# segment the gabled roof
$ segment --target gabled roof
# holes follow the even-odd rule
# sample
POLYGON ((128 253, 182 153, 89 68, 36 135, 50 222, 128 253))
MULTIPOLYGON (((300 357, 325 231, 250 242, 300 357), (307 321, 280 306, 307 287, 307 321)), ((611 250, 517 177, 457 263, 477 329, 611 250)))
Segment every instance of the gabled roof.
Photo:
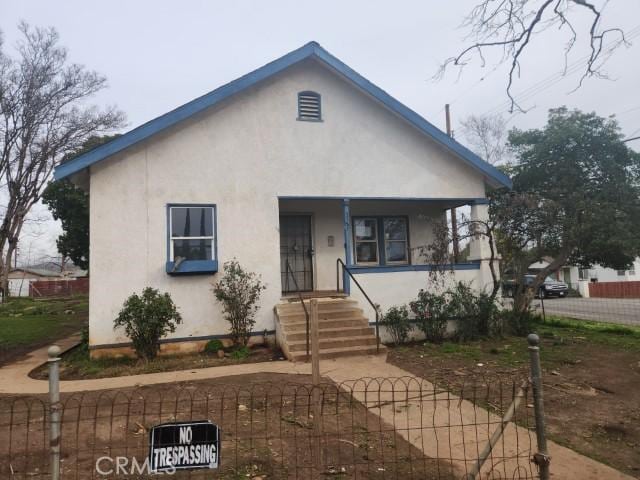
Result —
POLYGON ((144 124, 115 139, 69 161, 56 167, 54 177, 59 180, 79 172, 102 160, 152 136, 274 75, 279 73, 297 63, 310 58, 316 59, 347 79, 428 136, 482 173, 492 186, 512 187, 510 178, 453 139, 415 112, 395 99, 335 57, 317 43, 313 41, 237 79, 144 124))

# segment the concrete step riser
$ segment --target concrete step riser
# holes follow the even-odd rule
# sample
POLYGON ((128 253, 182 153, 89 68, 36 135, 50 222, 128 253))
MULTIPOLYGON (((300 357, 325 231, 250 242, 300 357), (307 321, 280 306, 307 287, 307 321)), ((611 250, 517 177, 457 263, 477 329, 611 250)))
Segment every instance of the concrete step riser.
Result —
MULTIPOLYGON (((320 359, 329 359, 359 355, 373 355, 377 353, 376 346, 375 346, 364 349, 356 351, 347 350, 339 352, 320 352, 320 359)), ((292 352, 292 360, 296 362, 305 362, 308 360, 306 352, 292 352)))
MULTIPOLYGON (((368 321, 364 318, 359 318, 353 319, 328 320, 319 321, 319 330, 321 331, 328 328, 353 327, 368 327, 368 321)), ((299 321, 294 323, 282 324, 281 323, 282 329, 285 333, 301 331, 306 331, 306 323, 303 318, 299 321)))
MULTIPOLYGON (((322 340, 320 342, 320 348, 321 354, 323 349, 334 349, 348 347, 363 347, 365 346, 376 345, 376 339, 373 335, 370 337, 365 339, 361 338, 341 338, 322 340)), ((306 351, 306 342, 289 344, 289 349, 291 352, 306 351)))
MULTIPOLYGON (((318 307, 318 311, 321 312, 332 310, 338 310, 346 308, 358 308, 358 303, 354 301, 344 301, 339 303, 319 304, 318 307)), ((281 304, 277 305, 277 310, 284 312, 289 312, 293 311, 295 312, 303 310, 302 306, 299 302, 297 303, 285 304, 281 304)), ((308 311, 310 308, 310 304, 304 303, 308 311)))
MULTIPOLYGON (((358 336, 375 335, 374 331, 370 328, 366 327, 356 328, 347 330, 325 331, 320 330, 320 337, 321 341, 325 339, 339 338, 343 338, 351 336, 358 336)), ((286 341, 290 342, 306 340, 306 331, 299 332, 295 332, 291 333, 285 332, 286 341)))
MULTIPOLYGON (((321 320, 337 319, 349 317, 359 317, 364 315, 362 309, 347 309, 329 312, 319 312, 318 318, 321 320)), ((278 316, 282 324, 293 321, 298 321, 301 319, 305 319, 306 317, 303 311, 292 313, 284 313, 278 312, 278 316)))

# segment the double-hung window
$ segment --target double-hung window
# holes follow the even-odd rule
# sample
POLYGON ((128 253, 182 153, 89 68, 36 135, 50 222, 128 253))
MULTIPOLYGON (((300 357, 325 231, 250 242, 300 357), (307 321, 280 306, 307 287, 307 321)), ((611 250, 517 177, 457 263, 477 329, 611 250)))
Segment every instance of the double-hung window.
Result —
POLYGON ((397 216, 373 217, 354 217, 353 224, 353 231, 355 251, 355 263, 359 265, 388 265, 409 264, 408 222, 406 217, 397 216))
POLYGON ((408 234, 407 221, 406 217, 383 217, 383 227, 385 250, 385 262, 388 264, 408 264, 408 234))
POLYGON ((378 264, 378 249, 378 219, 374 217, 368 218, 354 218, 355 256, 357 264, 378 264))
POLYGON ((204 273, 217 271, 216 244, 216 214, 214 205, 169 205, 169 236, 167 273, 204 273))

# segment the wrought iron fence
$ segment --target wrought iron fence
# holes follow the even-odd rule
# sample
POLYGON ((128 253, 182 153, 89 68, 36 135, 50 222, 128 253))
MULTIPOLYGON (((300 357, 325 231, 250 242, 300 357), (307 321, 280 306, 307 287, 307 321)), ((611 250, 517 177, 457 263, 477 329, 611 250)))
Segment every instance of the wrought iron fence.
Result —
MULTIPOLYGON (((477 478, 540 478, 531 458, 537 451, 532 408, 534 402, 529 382, 518 378, 508 382, 485 378, 467 384, 432 383, 416 378, 362 379, 341 384, 325 383, 315 386, 304 383, 286 384, 269 383, 241 386, 140 387, 127 390, 63 395, 59 407, 61 418, 61 479, 147 478, 143 465, 148 453, 149 429, 156 424, 174 421, 211 420, 222 429, 220 469, 216 471, 181 471, 174 478, 269 479, 290 478, 435 479, 470 479, 493 433, 505 430, 491 448, 477 478), (313 391, 319 392, 320 418, 313 417, 313 391), (509 422, 501 420, 512 406, 513 414, 509 422)), ((0 479, 51 479, 49 399, 35 397, 10 397, 0 401, 0 479)))

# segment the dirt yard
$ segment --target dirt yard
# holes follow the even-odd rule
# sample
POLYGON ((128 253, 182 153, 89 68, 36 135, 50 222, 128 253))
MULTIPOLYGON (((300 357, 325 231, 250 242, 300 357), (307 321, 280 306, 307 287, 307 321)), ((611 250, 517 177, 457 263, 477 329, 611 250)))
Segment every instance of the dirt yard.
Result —
MULTIPOLYGON (((541 353, 544 375, 543 379, 545 410, 550 438, 559 443, 640 479, 640 330, 560 322, 537 326, 536 331, 542 336, 541 353)), ((503 339, 473 342, 469 344, 446 343, 442 345, 418 344, 390 349, 388 361, 416 375, 431 380, 437 378, 449 384, 452 391, 458 394, 464 387, 468 395, 470 385, 477 381, 493 387, 486 400, 489 407, 499 411, 507 408, 496 399, 497 385, 510 386, 518 378, 526 378, 528 365, 527 343, 524 338, 508 337, 503 339)))
MULTIPOLYGON (((95 474, 95 461, 102 456, 134 456, 142 463, 148 451, 148 431, 153 425, 173 421, 210 419, 222 428, 221 468, 218 472, 196 471, 177 474, 175 478, 204 478, 265 480, 269 479, 312 478, 313 426, 314 417, 310 405, 310 377, 302 375, 260 374, 170 385, 145 386, 133 389, 64 395, 62 439, 63 477, 67 479, 102 478, 95 474)), ((452 479, 448 463, 427 458, 375 415, 331 383, 323 386, 322 427, 322 454, 324 462, 320 478, 405 479, 452 479)), ((46 478, 47 465, 46 442, 43 433, 43 404, 37 399, 26 403, 18 397, 0 397, 0 434, 5 441, 0 444, 0 478, 25 478, 46 478), (28 456, 23 454, 28 444, 28 456)), ((145 476, 125 476, 111 475, 107 478, 149 478, 145 476)))

